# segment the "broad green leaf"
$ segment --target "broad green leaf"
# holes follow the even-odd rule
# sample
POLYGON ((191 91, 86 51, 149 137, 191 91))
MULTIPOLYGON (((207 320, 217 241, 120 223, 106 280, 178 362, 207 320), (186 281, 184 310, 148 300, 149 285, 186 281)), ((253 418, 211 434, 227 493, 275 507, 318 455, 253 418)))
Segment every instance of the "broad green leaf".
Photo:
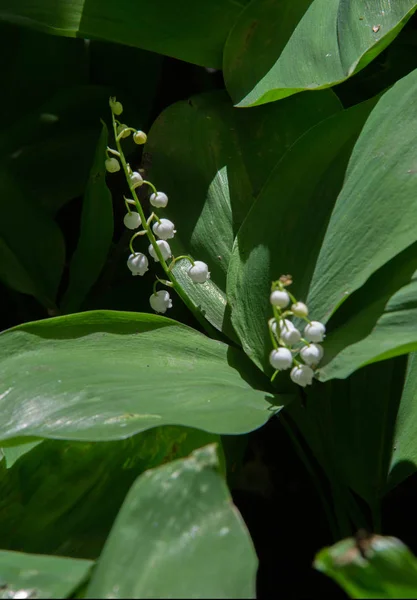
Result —
POLYGON ((416 154, 414 141, 417 128, 416 108, 417 70, 401 80, 383 95, 369 117, 352 153, 344 184, 331 217, 313 276, 308 301, 312 311, 319 320, 328 318, 348 296, 366 282, 373 273, 417 240, 417 236, 413 221, 417 203, 417 185, 416 154))
POLYGON ((409 356, 405 382, 396 420, 393 448, 388 481, 388 488, 391 489, 416 471, 417 465, 417 414, 416 409, 417 383, 417 356, 415 352, 409 356))
POLYGON ((312 97, 305 96, 251 111, 241 111, 233 108, 224 91, 195 96, 186 102, 179 102, 165 110, 158 118, 151 129, 146 149, 152 157, 150 177, 158 189, 165 191, 170 199, 167 209, 161 212, 175 223, 178 232, 171 244, 175 255, 191 254, 195 259, 203 260, 210 266, 211 280, 202 286, 192 284, 186 273, 190 266, 187 260, 180 261, 174 269, 175 274, 196 305, 201 307, 210 323, 234 339, 234 332, 230 326, 226 296, 226 276, 235 236, 253 201, 253 195, 258 192, 285 151, 308 129, 324 118, 340 109, 340 104, 334 95, 328 92, 312 97))
MULTIPOLYGON (((246 352, 257 365, 270 369, 267 359, 270 349, 270 340, 267 323, 271 315, 269 300, 271 281, 277 279, 283 274, 290 273, 294 279, 293 292, 298 299, 305 298, 323 235, 336 199, 342 184, 346 166, 353 144, 373 104, 373 100, 337 114, 321 122, 296 141, 286 153, 271 174, 238 233, 228 271, 227 292, 232 311, 232 322, 246 352)), ((311 310, 312 318, 317 314, 311 310)))
POLYGON ((19 184, 4 168, 0 173, 0 279, 13 288, 20 292, 32 295, 38 299, 45 307, 50 309, 55 307, 55 299, 63 267, 65 251, 63 237, 58 227, 50 217, 43 212, 22 190, 19 184))
POLYGON ((368 335, 359 341, 347 346, 320 370, 320 379, 324 381, 335 378, 346 378, 354 371, 369 363, 385 360, 389 358, 417 350, 417 329, 416 320, 417 312, 416 308, 417 298, 417 277, 412 282, 400 289, 388 302, 384 312, 368 335))
POLYGON ((416 0, 398 0, 394 3, 383 0, 376 0, 364 4, 362 0, 306 0, 291 3, 284 0, 255 0, 241 13, 226 43, 224 66, 227 86, 235 102, 242 107, 253 106, 277 100, 304 90, 315 90, 330 87, 345 80, 364 67, 380 53, 396 36, 417 8, 416 0))
POLYGON ((4 0, 0 9, 0 19, 60 36, 89 38, 105 40, 142 48, 208 67, 221 67, 223 46, 229 31, 246 3, 246 0, 199 0, 192 4, 185 0, 180 0, 174 3, 169 0, 163 0, 158 2, 122 0, 116 3, 109 0, 93 0, 87 3, 82 0, 75 0, 69 3, 58 3, 54 0, 45 0, 41 3, 30 0, 4 0))
POLYGON ((260 391, 265 384, 263 376, 252 367, 242 352, 210 339, 192 329, 166 318, 146 314, 97 311, 26 324, 0 334, 0 439, 24 436, 97 441, 123 439, 146 429, 167 424, 178 424, 216 433, 237 434, 261 427, 278 408, 270 406, 274 398, 269 392, 260 391))
POLYGON ((78 244, 71 261, 68 287, 61 303, 62 312, 74 312, 81 304, 87 293, 98 277, 106 261, 113 234, 113 215, 112 196, 106 184, 106 171, 105 164, 108 135, 107 126, 103 123, 102 131, 98 141, 94 160, 84 196, 80 233, 78 244))
POLYGON ((102 443, 70 442, 47 440, 24 456, 7 471, 3 461, 0 465, 0 547, 30 552, 57 554, 95 559, 100 553, 117 514, 130 487, 138 475, 148 469, 189 454, 192 450, 208 443, 219 442, 218 436, 197 430, 175 426, 171 427, 158 427, 123 441, 102 443))
POLYGON ((342 587, 351 598, 370 599, 402 599, 415 598, 417 594, 417 560, 407 547, 397 538, 374 535, 358 542, 353 539, 346 539, 329 548, 325 548, 317 554, 314 564, 315 568, 331 577, 342 587))
POLYGON ((217 462, 215 446, 211 445, 197 450, 188 458, 170 463, 152 471, 148 471, 137 480, 131 489, 119 514, 89 586, 86 597, 143 598, 255 598, 255 583, 257 564, 256 554, 244 524, 233 504, 225 482, 216 472, 217 462))
POLYGON ((34 555, 0 550, 0 598, 8 599, 13 598, 31 598, 59 599, 69 597, 88 577, 93 565, 91 561, 52 556, 34 555))
POLYGON ((404 360, 400 358, 381 364, 371 365, 355 373, 346 381, 333 380, 324 384, 317 382, 307 392, 306 407, 301 406, 299 401, 288 406, 289 413, 318 461, 326 473, 330 481, 351 489, 368 503, 372 509, 378 512, 381 499, 385 491, 393 443, 395 422, 404 378, 404 360))

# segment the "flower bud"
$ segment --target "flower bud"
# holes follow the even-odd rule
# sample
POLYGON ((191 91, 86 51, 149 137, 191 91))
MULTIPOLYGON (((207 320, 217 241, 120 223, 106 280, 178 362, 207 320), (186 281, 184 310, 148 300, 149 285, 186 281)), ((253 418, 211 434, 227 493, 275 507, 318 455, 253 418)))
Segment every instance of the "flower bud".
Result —
POLYGON ((111 97, 109 100, 109 104, 111 109, 113 113, 117 116, 121 115, 123 111, 123 107, 121 103, 117 101, 115 97, 111 97))
POLYGON ((307 324, 304 330, 304 336, 308 341, 315 342, 320 342, 324 340, 326 330, 325 325, 320 322, 316 321, 312 321, 311 323, 307 324))
POLYGON ((208 265, 201 261, 195 261, 194 264, 187 272, 189 276, 194 283, 205 283, 210 277, 210 273, 208 270, 208 265))
POLYGON ((139 130, 134 133, 133 138, 134 142, 139 145, 145 144, 147 140, 147 136, 144 132, 139 130))
POLYGON ((143 276, 148 270, 148 259, 144 254, 140 253, 136 253, 130 255, 127 262, 127 266, 131 271, 134 276, 138 275, 143 276))
POLYGON ((290 300, 289 294, 285 291, 276 290, 271 293, 270 298, 270 303, 274 306, 281 308, 285 308, 289 304, 290 300))
POLYGON ((167 290, 161 290, 151 295, 149 300, 151 308, 156 312, 161 313, 166 313, 167 309, 172 308, 172 301, 169 294, 167 290))
POLYGON ((134 189, 135 188, 141 186, 143 183, 143 179, 139 172, 135 172, 137 171, 133 172, 129 175, 129 179, 130 183, 134 189))
POLYGON ((117 135, 123 134, 120 136, 123 138, 128 138, 131 132, 126 124, 122 124, 117 127, 117 135))
POLYGON ((293 361, 293 357, 291 351, 286 348, 278 348, 280 349, 275 349, 271 352, 269 357, 269 361, 272 367, 277 370, 285 370, 291 368, 293 361))
POLYGON ((322 358, 324 353, 322 346, 313 343, 305 346, 300 350, 300 355, 306 364, 310 366, 314 366, 318 364, 322 358))
POLYGON ((141 224, 141 219, 139 213, 135 212, 131 212, 126 214, 123 221, 125 226, 129 229, 133 230, 138 228, 141 224))
POLYGON ((176 232, 174 223, 167 219, 161 217, 160 222, 156 222, 153 226, 153 231, 156 236, 163 240, 165 240, 173 238, 176 232))
POLYGON ((110 173, 114 173, 120 170, 120 164, 118 160, 116 158, 112 157, 113 158, 108 158, 105 160, 105 164, 106 170, 110 173))
POLYGON ((150 204, 155 207, 158 208, 164 208, 166 207, 168 202, 168 198, 165 193, 161 192, 157 192, 155 195, 155 193, 151 194, 150 199, 150 204))
POLYGON ((302 302, 297 302, 291 306, 291 309, 294 315, 298 317, 307 317, 308 315, 308 307, 302 302))
MULTIPOLYGON (((170 247, 168 243, 164 240, 159 240, 156 242, 161 252, 163 259, 166 260, 172 256, 171 248, 170 247)), ((159 262, 159 259, 152 244, 150 244, 148 249, 150 256, 156 261, 154 262, 159 262)))
POLYGON ((311 385, 313 380, 314 374, 313 370, 308 366, 304 365, 299 365, 301 366, 296 366, 291 370, 290 377, 293 382, 303 387, 308 386, 306 385, 311 385))

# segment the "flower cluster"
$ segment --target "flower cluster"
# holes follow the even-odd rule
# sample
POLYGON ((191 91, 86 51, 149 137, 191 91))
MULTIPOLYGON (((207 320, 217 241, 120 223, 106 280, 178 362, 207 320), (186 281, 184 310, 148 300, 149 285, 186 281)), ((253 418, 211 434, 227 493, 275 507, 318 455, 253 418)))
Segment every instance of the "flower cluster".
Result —
POLYGON ((133 242, 136 237, 143 235, 147 235, 149 242, 148 253, 155 263, 160 263, 168 279, 164 280, 157 278, 154 285, 154 290, 149 300, 152 309, 159 313, 164 313, 173 306, 169 292, 165 290, 156 291, 156 287, 158 283, 178 289, 178 284, 172 272, 173 267, 178 260, 185 259, 192 263, 187 273, 192 282, 196 284, 204 284, 210 277, 208 266, 203 262, 193 260, 188 254, 174 258, 168 241, 175 237, 176 231, 174 223, 168 219, 160 217, 153 211, 147 219, 135 190, 145 184, 153 190, 149 198, 149 202, 152 207, 158 209, 167 207, 168 197, 164 192, 158 191, 151 182, 144 180, 140 172, 132 170, 130 166, 126 161, 121 146, 121 140, 133 134, 133 139, 136 144, 146 144, 147 136, 143 131, 137 130, 122 123, 115 118, 123 113, 123 105, 114 98, 110 98, 109 104, 112 112, 113 126, 117 149, 107 148, 107 157, 105 161, 106 170, 110 173, 119 172, 122 164, 132 198, 124 198, 127 212, 124 218, 124 225, 131 230, 137 230, 130 240, 130 247, 131 253, 127 261, 127 265, 133 276, 143 276, 149 269, 149 262, 146 255, 133 249, 133 242))
POLYGON ((297 301, 291 293, 286 289, 292 282, 291 276, 285 275, 272 284, 270 299, 274 315, 269 321, 269 329, 273 346, 269 359, 270 364, 275 370, 272 381, 279 371, 291 369, 290 376, 293 382, 303 387, 311 385, 314 375, 314 370, 323 357, 323 347, 318 343, 323 341, 326 329, 324 324, 318 321, 311 321, 308 317, 308 307, 302 302, 297 301), (289 318, 294 316, 303 319, 306 323, 303 334, 295 326, 289 318))

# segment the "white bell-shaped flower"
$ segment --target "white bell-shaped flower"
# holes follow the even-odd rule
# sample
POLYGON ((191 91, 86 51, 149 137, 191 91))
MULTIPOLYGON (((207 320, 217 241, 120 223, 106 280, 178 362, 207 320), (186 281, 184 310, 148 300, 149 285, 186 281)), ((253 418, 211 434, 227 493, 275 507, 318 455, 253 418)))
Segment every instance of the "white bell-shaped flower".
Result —
POLYGON ((286 348, 279 348, 271 351, 269 358, 269 361, 272 367, 277 370, 284 370, 289 369, 292 365, 293 361, 293 357, 291 351, 286 348))
POLYGON ((300 351, 300 355, 306 364, 310 366, 314 366, 318 364, 323 357, 324 351, 321 345, 312 343, 303 347, 300 351))
MULTIPOLYGON (((168 243, 164 240, 157 240, 156 242, 159 248, 163 258, 166 260, 172 256, 171 248, 170 247, 168 243)), ((152 244, 147 248, 151 257, 156 261, 154 262, 159 262, 159 259, 152 244)))
POLYGON ((192 265, 187 272, 189 276, 194 283, 199 283, 201 284, 206 282, 210 277, 210 273, 208 270, 208 265, 201 261, 195 261, 193 267, 192 265))
POLYGON ((133 230, 138 228, 141 224, 141 219, 139 213, 133 211, 131 212, 126 214, 124 218, 124 225, 129 229, 133 230))
POLYGON ((156 312, 161 313, 166 313, 167 309, 172 308, 172 301, 169 294, 167 290, 161 290, 151 295, 149 300, 151 308, 156 312))
POLYGON ((291 321, 284 319, 279 322, 279 336, 286 345, 292 345, 298 343, 301 339, 301 334, 291 321))
POLYGON ((270 298, 271 305, 281 308, 285 308, 289 304, 290 300, 289 294, 285 291, 276 290, 271 293, 270 298))
POLYGON ((299 365, 301 366, 296 366, 291 370, 290 377, 293 382, 303 387, 308 386, 306 385, 311 385, 313 380, 314 374, 313 370, 309 366, 303 365, 299 365))
POLYGON ((127 262, 128 267, 134 276, 138 275, 143 276, 148 270, 148 259, 144 254, 140 253, 136 253, 130 255, 127 262))
POLYGON ((147 140, 147 136, 144 132, 139 130, 134 133, 133 138, 134 142, 139 145, 145 144, 147 140))
POLYGON ((129 175, 129 179, 132 186, 134 188, 141 186, 143 183, 143 179, 139 172, 133 172, 129 175))
POLYGON ((312 321, 311 323, 307 324, 304 330, 304 336, 308 341, 315 342, 320 342, 324 340, 325 334, 326 329, 324 324, 320 322, 316 321, 312 321))
POLYGON ((131 132, 126 124, 122 124, 117 127, 117 133, 118 135, 122 134, 121 137, 123 138, 127 138, 130 134, 131 132))
POLYGON ((153 206, 157 208, 164 208, 167 206, 168 202, 168 198, 166 194, 162 192, 158 192, 155 194, 156 193, 151 194, 150 199, 150 204, 153 206))
POLYGON ((308 315, 308 307, 302 302, 297 302, 291 306, 291 309, 295 316, 300 317, 307 317, 308 315))
POLYGON ((160 222, 156 222, 153 226, 153 231, 156 236, 163 240, 165 240, 173 238, 176 232, 174 223, 167 219, 161 217, 160 222))
POLYGON ((105 160, 105 164, 106 170, 110 173, 114 173, 119 171, 121 167, 119 162, 116 158, 112 157, 113 158, 108 158, 105 160))

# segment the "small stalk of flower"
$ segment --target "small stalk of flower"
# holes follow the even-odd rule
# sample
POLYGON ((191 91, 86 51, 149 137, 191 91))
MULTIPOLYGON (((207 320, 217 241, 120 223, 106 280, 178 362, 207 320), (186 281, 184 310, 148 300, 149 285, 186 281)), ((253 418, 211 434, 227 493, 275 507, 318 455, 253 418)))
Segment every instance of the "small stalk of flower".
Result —
POLYGON ((111 97, 109 102, 112 113, 113 130, 117 150, 107 148, 106 168, 108 172, 113 173, 120 170, 120 162, 123 169, 130 192, 131 198, 124 198, 127 212, 124 218, 124 224, 130 230, 139 229, 131 238, 129 246, 131 253, 126 264, 133 275, 144 275, 148 270, 149 259, 143 254, 134 250, 133 243, 137 236, 147 235, 149 242, 148 252, 155 262, 160 263, 167 277, 165 280, 157 278, 150 301, 150 305, 156 312, 163 313, 173 305, 169 293, 165 290, 156 291, 156 284, 160 283, 174 288, 187 306, 207 328, 207 323, 178 282, 172 270, 177 261, 184 258, 190 261, 191 265, 187 272, 191 280, 195 283, 205 283, 210 277, 207 265, 201 261, 195 261, 190 256, 172 257, 171 249, 167 240, 172 239, 176 232, 174 223, 165 218, 161 218, 154 212, 146 219, 143 208, 136 192, 137 188, 145 185, 150 187, 152 191, 149 200, 151 205, 155 208, 165 208, 168 203, 168 197, 164 192, 158 191, 150 181, 144 180, 141 174, 137 171, 133 171, 125 158, 121 143, 123 139, 129 137, 133 132, 133 138, 136 144, 145 144, 147 137, 145 133, 120 122, 116 117, 121 115, 123 111, 122 104, 111 97))
POLYGON ((297 301, 287 288, 293 282, 290 275, 282 275, 279 280, 272 283, 271 288, 270 300, 274 317, 267 322, 273 347, 269 357, 269 362, 275 370, 271 380, 272 382, 280 371, 291 369, 290 377, 293 382, 303 387, 312 384, 315 369, 323 357, 324 351, 318 342, 324 341, 325 333, 325 326, 320 322, 308 319, 308 307, 303 302, 297 301), (306 323, 303 334, 299 331, 288 317, 297 317, 303 319, 306 323))

